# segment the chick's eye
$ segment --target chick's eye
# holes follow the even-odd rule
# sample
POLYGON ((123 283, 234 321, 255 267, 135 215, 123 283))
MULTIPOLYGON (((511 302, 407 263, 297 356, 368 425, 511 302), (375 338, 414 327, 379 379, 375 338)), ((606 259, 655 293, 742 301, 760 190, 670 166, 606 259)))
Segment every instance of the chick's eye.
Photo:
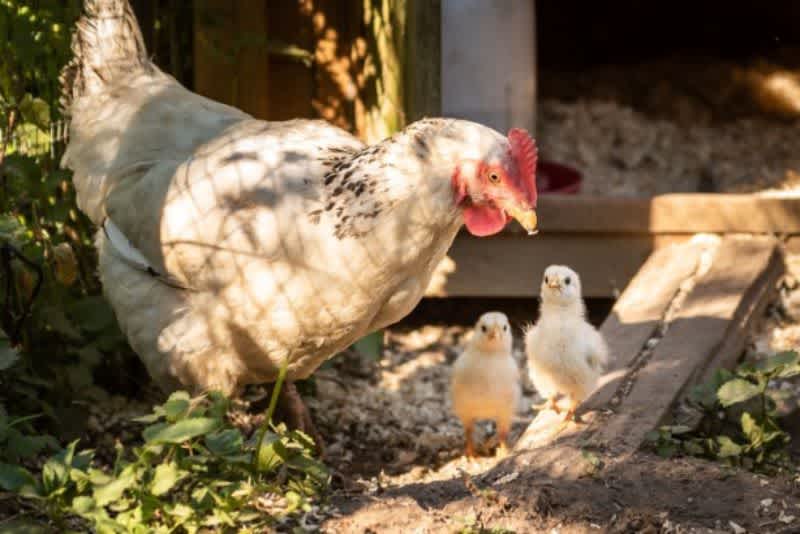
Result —
POLYGON ((549 281, 548 276, 545 276, 544 279, 545 284, 549 283, 549 281))
POLYGON ((508 326, 506 324, 505 326, 504 324, 503 329, 504 332, 508 330, 508 326))
POLYGON ((487 327, 484 325, 482 325, 481 328, 482 332, 486 332, 487 331, 487 327))
POLYGON ((488 176, 489 180, 493 183, 498 183, 500 180, 500 175, 496 172, 490 172, 488 176))
POLYGON ((564 281, 566 285, 568 285, 572 282, 571 281, 570 277, 566 277, 564 281))

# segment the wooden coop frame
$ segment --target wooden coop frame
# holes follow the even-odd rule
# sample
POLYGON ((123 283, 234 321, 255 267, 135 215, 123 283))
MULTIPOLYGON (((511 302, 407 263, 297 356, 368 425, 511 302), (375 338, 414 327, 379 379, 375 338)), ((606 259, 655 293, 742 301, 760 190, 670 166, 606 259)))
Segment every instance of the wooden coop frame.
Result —
MULTIPOLYGON (((440 115, 442 78, 441 57, 442 0, 385 0, 371 3, 371 10, 358 0, 314 2, 313 9, 305 13, 293 3, 235 2, 220 0, 194 0, 219 15, 214 25, 195 8, 194 25, 194 89, 202 94, 239 107, 262 119, 279 120, 300 117, 321 117, 349 129, 368 140, 376 140, 419 117, 440 115), (314 69, 291 57, 265 53, 257 48, 239 47, 233 59, 224 57, 213 43, 232 42, 247 32, 270 35, 280 43, 288 43, 314 54, 314 69)), ((532 238, 523 234, 514 222, 498 236, 478 239, 461 232, 426 293, 430 297, 537 297, 538 279, 547 264, 567 263, 582 273, 585 297, 617 298, 652 252, 664 245, 685 241, 697 233, 781 235, 789 238, 800 235, 800 199, 754 195, 709 194, 673 194, 647 198, 590 197, 579 195, 541 195, 539 205, 540 234, 532 238)))

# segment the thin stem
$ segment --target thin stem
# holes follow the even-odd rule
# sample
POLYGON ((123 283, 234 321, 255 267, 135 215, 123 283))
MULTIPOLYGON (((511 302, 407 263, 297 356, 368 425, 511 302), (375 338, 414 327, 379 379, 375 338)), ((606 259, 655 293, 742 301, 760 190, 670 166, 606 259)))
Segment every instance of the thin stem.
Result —
POLYGON ((282 364, 276 381, 272 391, 269 405, 265 415, 265 419, 259 429, 259 435, 256 444, 257 444, 253 458, 253 465, 258 466, 258 457, 267 431, 272 422, 272 418, 277 405, 278 398, 287 373, 289 361, 289 356, 287 355, 282 364))

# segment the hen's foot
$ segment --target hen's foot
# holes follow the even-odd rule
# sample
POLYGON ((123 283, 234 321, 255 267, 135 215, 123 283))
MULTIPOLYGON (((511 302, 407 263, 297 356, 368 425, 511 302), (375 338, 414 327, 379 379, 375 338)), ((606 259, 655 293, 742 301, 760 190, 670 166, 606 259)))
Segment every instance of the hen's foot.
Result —
POLYGON ((294 383, 290 382, 284 382, 280 392, 276 409, 276 419, 285 423, 289 429, 301 431, 309 436, 314 440, 316 451, 320 456, 324 456, 324 443, 321 436, 315 426, 313 422, 307 407, 301 397, 294 383))

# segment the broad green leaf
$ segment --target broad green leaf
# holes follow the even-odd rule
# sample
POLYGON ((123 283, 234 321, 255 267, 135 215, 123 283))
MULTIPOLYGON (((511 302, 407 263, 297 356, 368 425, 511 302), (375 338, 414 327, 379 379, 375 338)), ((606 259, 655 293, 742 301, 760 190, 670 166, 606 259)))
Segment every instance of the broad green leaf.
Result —
POLYGON ((800 355, 794 351, 786 351, 768 357, 755 363, 755 369, 765 373, 770 373, 778 371, 778 376, 783 376, 784 372, 795 374, 800 371, 800 355))
POLYGON ((26 469, 20 466, 0 463, 0 487, 7 491, 16 492, 25 486, 35 487, 36 483, 32 474, 26 469))
POLYGON ((722 385, 717 392, 718 399, 723 407, 731 406, 731 405, 749 400, 759 394, 760 390, 757 386, 746 380, 736 378, 722 385))
POLYGON ((93 495, 95 502, 98 507, 103 507, 121 499, 126 490, 132 486, 137 480, 133 464, 122 471, 118 477, 103 485, 94 487, 93 495))
POLYGON ((261 446, 257 452, 257 471, 267 473, 272 471, 282 464, 284 460, 275 448, 281 448, 280 437, 272 432, 267 431, 264 436, 261 446))
POLYGON ((173 393, 162 407, 165 415, 169 422, 174 422, 186 415, 188 413, 190 406, 190 397, 188 393, 184 391, 178 391, 173 393))
POLYGON ((236 429, 226 429, 221 431, 210 434, 206 436, 205 441, 206 446, 212 454, 219 456, 231 456, 241 453, 243 445, 243 438, 241 432, 236 429))
POLYGON ((719 449, 717 456, 720 458, 736 457, 742 455, 742 447, 726 436, 717 436, 717 442, 719 449))
POLYGON ((159 464, 156 468, 151 485, 150 490, 153 495, 160 496, 171 490, 180 480, 188 475, 188 472, 180 470, 175 462, 171 462, 164 464, 159 464))
POLYGON ((218 428, 221 423, 218 419, 201 417, 181 420, 165 427, 153 433, 146 438, 147 443, 182 443, 198 436, 210 433, 218 428))
POLYGON ((741 427, 744 435, 747 437, 751 444, 757 444, 762 441, 764 432, 760 425, 759 425, 749 412, 744 412, 741 417, 741 427))
POLYGON ((86 514, 95 509, 95 501, 91 497, 85 496, 79 496, 72 500, 72 510, 77 514, 81 515, 86 514))
POLYGON ((131 419, 134 422, 146 424, 150 424, 154 423, 160 419, 163 416, 155 412, 150 414, 147 414, 142 416, 138 416, 131 419))
MULTIPOLYGON (((157 422, 145 428, 142 432, 142 436, 146 443, 149 443, 153 441, 153 437, 163 430, 169 426, 166 422, 157 422)), ((145 417, 133 419, 143 422, 148 422, 142 419, 149 419, 150 416, 143 416, 145 417)))
POLYGON ((54 458, 50 458, 42 468, 42 477, 43 487, 45 494, 49 495, 54 493, 65 486, 70 481, 68 468, 60 459, 54 458))

